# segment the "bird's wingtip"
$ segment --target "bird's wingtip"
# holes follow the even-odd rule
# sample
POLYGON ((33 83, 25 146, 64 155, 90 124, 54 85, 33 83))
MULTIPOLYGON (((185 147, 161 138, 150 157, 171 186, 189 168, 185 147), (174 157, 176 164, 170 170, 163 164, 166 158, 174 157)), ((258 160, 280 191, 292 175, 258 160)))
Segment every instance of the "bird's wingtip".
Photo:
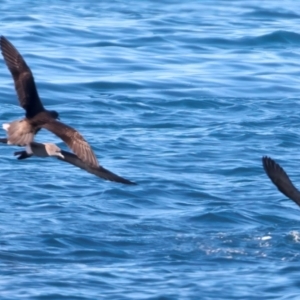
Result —
POLYGON ((138 185, 138 183, 127 180, 126 184, 131 185, 138 185))

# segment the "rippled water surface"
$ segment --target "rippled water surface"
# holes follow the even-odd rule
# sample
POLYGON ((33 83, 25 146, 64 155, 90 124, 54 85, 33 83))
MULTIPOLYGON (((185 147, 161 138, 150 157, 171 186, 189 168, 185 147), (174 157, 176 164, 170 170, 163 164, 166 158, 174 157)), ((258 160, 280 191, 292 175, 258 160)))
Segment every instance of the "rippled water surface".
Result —
MULTIPOLYGON (((300 2, 288 0, 276 1, 151 1, 37 0, 13 1, 3 0, 0 4, 1 34, 7 37, 20 51, 33 71, 41 99, 47 108, 59 111, 61 120, 79 130, 91 144, 102 165, 115 173, 136 182, 138 186, 127 186, 102 180, 72 166, 51 158, 33 158, 19 162, 12 154, 20 148, 1 144, 0 259, 0 299, 246 299, 299 299, 300 209, 276 190, 264 173, 261 164, 261 155, 269 155, 282 164, 295 182, 300 184, 300 100, 300 2)), ((1 123, 24 117, 24 111, 19 107, 11 76, 1 56, 0 67, 1 123)), ((41 131, 35 140, 42 142, 54 142, 66 150, 64 143, 48 131, 41 131)))

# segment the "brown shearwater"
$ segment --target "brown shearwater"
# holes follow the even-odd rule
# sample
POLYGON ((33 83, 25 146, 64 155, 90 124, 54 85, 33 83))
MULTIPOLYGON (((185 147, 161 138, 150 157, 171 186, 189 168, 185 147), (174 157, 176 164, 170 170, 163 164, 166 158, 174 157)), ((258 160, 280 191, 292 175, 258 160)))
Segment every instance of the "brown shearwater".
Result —
POLYGON ((8 131, 7 143, 21 146, 25 146, 34 140, 34 136, 40 129, 45 128, 53 133, 63 140, 78 157, 86 164, 95 168, 99 167, 99 163, 93 151, 90 146, 80 133, 71 127, 61 122, 57 121, 59 114, 55 111, 49 111, 45 109, 39 97, 32 72, 21 55, 17 50, 5 37, 1 36, 0 41, 1 50, 6 64, 12 75, 14 82, 20 105, 26 112, 24 119, 15 121, 8 124, 4 124, 4 128, 8 131))

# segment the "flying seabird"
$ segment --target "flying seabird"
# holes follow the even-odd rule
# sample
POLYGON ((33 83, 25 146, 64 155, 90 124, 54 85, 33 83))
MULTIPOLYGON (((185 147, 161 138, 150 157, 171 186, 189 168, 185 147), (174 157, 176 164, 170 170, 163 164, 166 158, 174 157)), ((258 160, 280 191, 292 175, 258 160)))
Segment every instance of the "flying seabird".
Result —
POLYGON ((289 177, 282 167, 272 159, 269 157, 265 156, 263 157, 262 158, 262 162, 264 169, 266 173, 270 179, 280 192, 284 194, 287 197, 294 201, 296 204, 300 206, 300 192, 294 185, 291 181, 289 177))
POLYGON ((23 58, 17 50, 5 37, 1 36, 0 41, 1 50, 6 64, 12 75, 14 81, 15 87, 21 107, 25 110, 26 114, 24 119, 5 124, 8 136, 8 141, 6 143, 21 146, 25 146, 34 140, 34 136, 40 129, 45 128, 61 138, 82 161, 91 167, 95 168, 99 167, 99 163, 93 151, 90 146, 78 131, 67 125, 58 121, 59 115, 56 111, 49 111, 45 109, 39 97, 35 83, 34 78, 30 69, 23 58))
POLYGON ((51 156, 55 157, 60 160, 68 163, 87 171, 88 172, 106 180, 117 182, 125 184, 130 184, 134 185, 137 183, 132 182, 113 173, 106 169, 101 166, 96 167, 92 167, 82 161, 79 157, 74 154, 60 149, 57 145, 50 143, 41 143, 31 142, 26 146, 26 150, 22 151, 15 152, 14 155, 19 157, 17 159, 25 159, 30 157, 33 155, 40 157, 47 157, 51 156))

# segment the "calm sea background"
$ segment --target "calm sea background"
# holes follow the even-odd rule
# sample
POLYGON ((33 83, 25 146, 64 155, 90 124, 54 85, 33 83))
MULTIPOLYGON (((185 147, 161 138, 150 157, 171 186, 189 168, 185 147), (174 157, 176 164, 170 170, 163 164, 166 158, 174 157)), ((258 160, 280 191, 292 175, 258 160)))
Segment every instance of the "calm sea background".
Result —
MULTIPOLYGON (((91 144, 103 166, 124 177, 137 182, 138 186, 127 186, 102 180, 72 166, 53 159, 33 158, 19 162, 12 154, 20 148, 0 144, 1 179, 0 202, 0 299, 123 299, 169 300, 174 299, 300 299, 300 209, 276 190, 264 173, 261 164, 261 156, 268 155, 277 160, 300 187, 300 2, 291 0, 271 1, 199 1, 61 0, 2 0, 0 4, 1 34, 7 37, 17 48, 33 71, 41 99, 47 108, 59 111, 61 120, 79 130, 91 144)), ((24 111, 19 107, 11 76, 1 56, 0 61, 0 114, 2 123, 23 117, 24 111)), ((35 140, 53 142, 67 150, 63 142, 49 132, 42 131, 35 140)))

